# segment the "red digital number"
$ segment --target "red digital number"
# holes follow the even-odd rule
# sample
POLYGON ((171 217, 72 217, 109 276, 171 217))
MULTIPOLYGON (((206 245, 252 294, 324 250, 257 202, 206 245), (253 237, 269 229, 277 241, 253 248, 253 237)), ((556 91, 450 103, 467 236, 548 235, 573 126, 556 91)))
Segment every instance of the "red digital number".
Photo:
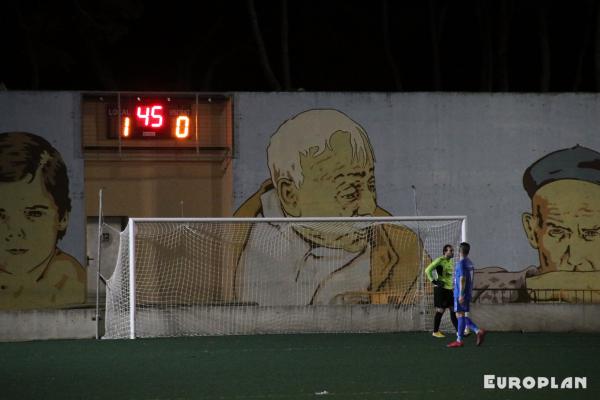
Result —
POLYGON ((140 119, 144 119, 144 126, 148 126, 149 122, 149 113, 150 115, 149 107, 144 107, 145 111, 145 113, 142 113, 142 107, 137 107, 137 111, 136 114, 139 120, 140 119))
POLYGON ((162 127, 163 123, 163 118, 162 113, 163 107, 160 105, 154 105, 150 106, 141 107, 143 106, 138 106, 136 111, 136 115, 140 120, 144 119, 144 126, 149 126, 157 128, 162 127))
POLYGON ((163 125, 162 106, 158 105, 154 106, 153 106, 151 110, 151 114, 152 118, 156 119, 157 121, 151 124, 152 127, 160 127, 163 125))

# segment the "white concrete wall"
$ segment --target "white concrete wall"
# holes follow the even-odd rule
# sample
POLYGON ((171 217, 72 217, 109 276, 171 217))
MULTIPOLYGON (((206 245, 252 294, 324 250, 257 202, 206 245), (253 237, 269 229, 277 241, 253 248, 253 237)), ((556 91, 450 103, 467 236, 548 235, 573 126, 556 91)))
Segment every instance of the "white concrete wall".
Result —
POLYGON ((60 339, 87 339, 96 337, 96 332, 95 309, 87 308, 88 309, 42 310, 20 311, 0 311, 0 341, 22 341, 37 340, 60 339))
MULTIPOLYGON (((146 309, 139 311, 137 327, 138 337, 148 337, 182 335, 264 334, 281 333, 284 326, 298 333, 323 332, 396 332, 421 330, 423 316, 418 309, 406 310, 385 305, 371 306, 350 306, 322 307, 240 307, 236 309, 229 307, 192 307, 159 311, 146 309)), ((589 332, 600 333, 600 304, 516 304, 473 304, 471 315, 478 325, 492 331, 555 332, 589 332)), ((0 341, 16 341, 58 339, 75 339, 94 338, 96 333, 95 309, 72 309, 70 310, 10 311, 0 311, 0 341)), ((429 326, 432 316, 426 315, 425 324, 429 326)), ((103 319, 99 328, 103 331, 103 319)))
POLYGON ((600 333, 600 304, 580 304, 576 305, 566 304, 535 304, 513 303, 511 304, 473 304, 471 314, 478 325, 492 331, 550 332, 591 332, 600 333))

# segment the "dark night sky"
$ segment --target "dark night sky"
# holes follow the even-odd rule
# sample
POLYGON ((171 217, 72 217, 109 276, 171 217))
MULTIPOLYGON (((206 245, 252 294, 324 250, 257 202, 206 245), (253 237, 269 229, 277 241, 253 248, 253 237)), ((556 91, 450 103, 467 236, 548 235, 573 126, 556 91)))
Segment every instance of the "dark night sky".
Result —
MULTIPOLYGON (((370 1, 314 0, 287 0, 287 11, 290 86, 285 85, 282 52, 282 0, 254 0, 254 7, 271 69, 282 90, 333 91, 529 91, 598 91, 600 84, 600 7, 599 2, 591 0, 539 1, 516 0, 412 1, 375 0, 370 1), (389 23, 388 42, 384 38, 384 5, 389 23), (434 78, 437 68, 440 79, 434 78)), ((64 90, 267 91, 278 89, 266 72, 266 65, 260 58, 248 0, 142 2, 134 0, 87 1, 81 0, 49 2, 40 0, 6 2, 1 14, 3 61, 0 67, 0 80, 9 90, 64 90)))

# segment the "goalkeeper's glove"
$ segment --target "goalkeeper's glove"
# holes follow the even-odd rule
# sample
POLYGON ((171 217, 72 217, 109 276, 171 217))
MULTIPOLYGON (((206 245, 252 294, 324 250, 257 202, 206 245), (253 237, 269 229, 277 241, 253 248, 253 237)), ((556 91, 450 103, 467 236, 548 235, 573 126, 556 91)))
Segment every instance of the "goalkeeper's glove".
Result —
POLYGON ((433 280, 432 283, 434 286, 439 287, 443 287, 443 282, 442 282, 438 280, 433 280))

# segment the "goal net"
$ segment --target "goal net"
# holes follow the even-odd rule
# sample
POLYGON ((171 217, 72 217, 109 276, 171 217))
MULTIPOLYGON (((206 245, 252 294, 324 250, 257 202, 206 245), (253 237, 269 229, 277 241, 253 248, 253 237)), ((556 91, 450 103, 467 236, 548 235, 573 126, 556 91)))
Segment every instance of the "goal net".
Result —
POLYGON ((384 332, 430 329, 433 308, 432 287, 424 275, 424 269, 433 258, 440 254, 445 243, 455 245, 466 240, 466 217, 356 217, 352 218, 270 218, 164 219, 130 219, 127 228, 121 233, 119 253, 114 273, 107 282, 106 299, 105 338, 323 332, 384 332))

